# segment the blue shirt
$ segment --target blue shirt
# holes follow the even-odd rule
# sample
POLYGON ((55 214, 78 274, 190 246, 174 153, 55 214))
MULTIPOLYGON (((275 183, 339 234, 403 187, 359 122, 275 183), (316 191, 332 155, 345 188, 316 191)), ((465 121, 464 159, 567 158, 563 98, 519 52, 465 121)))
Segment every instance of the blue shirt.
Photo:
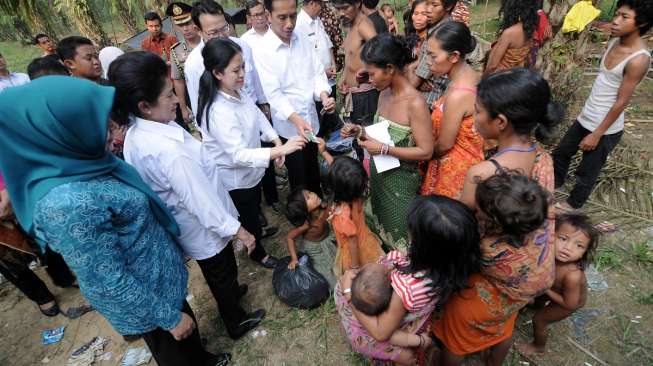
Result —
POLYGON ((169 330, 175 327, 181 319, 180 311, 185 298, 188 274, 184 265, 181 251, 170 234, 158 223, 149 206, 148 198, 139 191, 110 176, 105 176, 85 181, 69 183, 54 188, 36 203, 34 215, 34 226, 37 236, 53 250, 61 254, 77 276, 81 292, 98 311, 123 335, 141 334, 159 328, 169 330))

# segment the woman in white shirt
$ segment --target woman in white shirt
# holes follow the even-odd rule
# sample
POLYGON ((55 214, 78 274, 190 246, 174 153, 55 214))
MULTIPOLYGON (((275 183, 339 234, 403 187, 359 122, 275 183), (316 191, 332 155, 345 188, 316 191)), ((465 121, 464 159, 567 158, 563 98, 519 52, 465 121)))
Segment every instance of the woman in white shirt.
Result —
POLYGON ((247 292, 247 285, 238 285, 236 260, 231 242, 232 238, 243 241, 251 253, 256 239, 237 221, 237 212, 227 192, 219 179, 208 177, 202 167, 200 154, 201 144, 174 121, 178 100, 174 93, 165 62, 156 54, 145 52, 131 52, 117 58, 111 65, 107 76, 116 90, 112 119, 121 124, 132 124, 125 136, 123 153, 126 162, 134 166, 142 178, 162 200, 173 214, 180 227, 179 243, 186 255, 196 260, 218 305, 219 311, 231 338, 237 339, 259 324, 266 312, 263 308, 247 314, 238 301, 247 292))
POLYGON ((261 243, 262 226, 259 219, 261 195, 260 182, 271 159, 279 166, 283 165, 285 156, 303 148, 307 141, 302 137, 293 137, 283 144, 265 116, 246 93, 241 92, 244 82, 245 71, 241 48, 230 39, 213 39, 207 43, 202 51, 205 69, 200 82, 198 113, 197 119, 203 134, 202 153, 202 161, 209 177, 219 179, 228 191, 238 211, 240 221, 245 228, 256 237, 256 247, 249 257, 267 268, 275 268, 277 259, 267 254, 261 243), (261 140, 275 144, 273 148, 261 148, 261 140))

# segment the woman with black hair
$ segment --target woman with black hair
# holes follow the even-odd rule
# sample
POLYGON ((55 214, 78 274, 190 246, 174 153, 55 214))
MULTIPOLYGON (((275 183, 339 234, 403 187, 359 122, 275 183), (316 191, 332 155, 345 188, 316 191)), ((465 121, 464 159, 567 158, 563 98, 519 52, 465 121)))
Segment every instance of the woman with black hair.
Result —
POLYGON ((169 78, 165 62, 159 56, 146 52, 130 52, 116 59, 110 66, 109 79, 116 89, 113 118, 119 123, 131 123, 125 137, 124 150, 125 161, 134 166, 145 182, 152 188, 171 210, 180 227, 179 243, 186 255, 196 260, 218 305, 219 311, 231 338, 237 339, 258 325, 265 314, 265 309, 260 309, 248 314, 240 305, 240 298, 247 292, 247 285, 238 285, 236 261, 231 243, 232 239, 242 240, 250 253, 254 248, 254 237, 238 222, 236 209, 219 179, 208 177, 202 168, 200 153, 200 143, 174 121, 178 101, 169 78))
POLYGON ((278 135, 262 112, 242 89, 244 82, 244 63, 241 48, 230 39, 214 39, 206 43, 202 53, 205 69, 200 81, 198 116, 197 120, 203 134, 202 153, 202 164, 209 177, 213 180, 220 180, 232 199, 243 227, 253 234, 256 239, 256 247, 250 254, 250 258, 266 268, 273 269, 276 265, 277 259, 267 254, 261 243, 262 235, 262 226, 260 220, 260 184, 271 159, 278 166, 283 166, 286 156, 304 148, 306 141, 302 136, 290 137, 284 145, 278 135), (261 148, 261 140, 275 144, 273 148, 261 148))
POLYGON ((413 3, 406 19, 405 28, 405 33, 406 37, 411 37, 415 38, 415 45, 412 51, 413 58, 416 58, 419 54, 421 45, 423 44, 427 37, 427 31, 430 25, 429 23, 431 15, 430 13, 432 6, 427 0, 415 0, 413 3))
POLYGON ((377 316, 368 316, 351 304, 352 283, 359 270, 348 270, 341 279, 335 290, 336 305, 341 318, 341 322, 352 348, 363 355, 376 360, 392 361, 399 365, 415 365, 414 350, 428 345, 431 341, 421 333, 428 328, 430 316, 434 309, 443 305, 458 292, 467 288, 469 276, 480 270, 480 255, 478 226, 474 213, 459 201, 443 196, 422 196, 412 200, 406 213, 410 242, 406 254, 393 250, 378 262, 390 269, 390 273, 384 279, 391 282, 393 290, 388 308, 377 316), (398 331, 418 335, 416 343, 399 345, 393 334, 398 331))
POLYGON ((533 36, 539 24, 538 7, 536 1, 513 0, 503 0, 499 12, 501 18, 501 22, 498 39, 493 45, 488 57, 485 72, 487 74, 518 67, 526 67, 533 43, 533 36))
POLYGON ((432 131, 428 109, 423 97, 408 81, 404 73, 404 67, 411 61, 410 50, 402 37, 383 34, 369 40, 362 48, 361 58, 374 86, 381 91, 375 122, 387 130, 392 140, 391 144, 383 143, 365 134, 365 130, 358 126, 348 123, 342 130, 343 136, 358 136, 359 144, 371 155, 390 155, 400 160, 401 167, 378 173, 374 160, 370 157, 370 185, 372 210, 380 226, 372 230, 377 232, 384 243, 393 248, 407 248, 406 214, 410 203, 416 195, 420 185, 420 178, 417 168, 417 163, 431 158, 433 150, 432 131))
POLYGON ((483 160, 483 139, 474 127, 474 107, 476 96, 476 89, 480 76, 465 60, 465 56, 474 50, 476 42, 468 27, 459 22, 448 22, 437 28, 428 40, 430 71, 436 76, 448 76, 450 84, 445 95, 435 103, 432 115, 434 150, 432 158, 427 165, 420 193, 424 195, 439 194, 458 199, 462 190, 465 176, 469 167, 483 160))

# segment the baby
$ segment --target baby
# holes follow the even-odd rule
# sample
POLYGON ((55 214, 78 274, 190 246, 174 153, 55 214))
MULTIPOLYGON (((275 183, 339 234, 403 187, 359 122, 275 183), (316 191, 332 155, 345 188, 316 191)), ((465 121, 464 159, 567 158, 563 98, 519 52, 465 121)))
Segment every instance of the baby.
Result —
POLYGON ((397 21, 394 16, 395 12, 393 8, 390 4, 385 3, 380 7, 380 11, 386 21, 388 26, 388 30, 390 34, 397 34, 398 30, 398 26, 397 21))
POLYGON ((584 271, 589 264, 593 253, 597 245, 599 233, 586 215, 574 212, 556 216, 555 249, 555 281, 552 287, 543 295, 535 299, 535 306, 539 307, 532 318, 534 339, 532 343, 517 345, 518 350, 525 355, 544 352, 547 339, 547 329, 550 324, 563 320, 585 305, 587 294, 587 283, 584 271))
MULTIPOLYGON (((364 314, 370 316, 377 316, 385 312, 389 307, 394 289, 393 288, 389 276, 392 269, 381 263, 370 263, 362 267, 352 282, 351 289, 351 304, 355 309, 364 314)), ((395 346, 410 348, 430 346, 432 342, 427 332, 417 335, 400 330, 396 330, 388 341, 395 346)))

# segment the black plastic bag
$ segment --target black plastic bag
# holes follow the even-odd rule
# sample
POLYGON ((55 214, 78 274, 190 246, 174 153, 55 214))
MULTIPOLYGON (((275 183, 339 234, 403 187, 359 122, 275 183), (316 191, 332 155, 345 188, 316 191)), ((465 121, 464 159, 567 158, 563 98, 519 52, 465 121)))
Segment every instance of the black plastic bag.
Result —
POLYGON ((275 293, 280 299, 284 303, 289 306, 304 309, 311 309, 320 306, 328 299, 330 294, 329 285, 326 279, 312 267, 309 257, 303 253, 299 253, 299 262, 294 270, 287 268, 291 260, 290 256, 280 259, 273 273, 273 285, 275 293))

